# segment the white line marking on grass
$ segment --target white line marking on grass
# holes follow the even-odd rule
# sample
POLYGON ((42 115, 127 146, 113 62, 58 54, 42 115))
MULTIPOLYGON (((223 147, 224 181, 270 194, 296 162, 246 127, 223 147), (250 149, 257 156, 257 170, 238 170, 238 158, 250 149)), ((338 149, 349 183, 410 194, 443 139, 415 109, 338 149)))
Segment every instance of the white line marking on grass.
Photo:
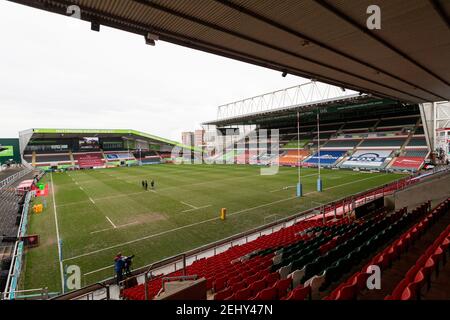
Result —
POLYGON ((118 228, 117 227, 111 220, 108 216, 105 216, 108 221, 110 222, 114 229, 118 228))
POLYGON ((113 230, 113 228, 108 228, 99 230, 95 231, 89 233, 92 234, 93 234, 102 232, 110 230, 113 230))
POLYGON ((90 196, 89 199, 94 205, 95 203, 95 202, 90 196))
POLYGON ((86 275, 84 276, 88 275, 101 271, 114 267, 114 265, 112 265, 99 269, 83 274, 86 275))
POLYGON ((195 208, 182 211, 182 213, 190 212, 193 211, 209 207, 211 207, 211 205, 207 205, 203 206, 195 208))
POLYGON ((134 222, 133 222, 117 226, 114 228, 107 228, 91 232, 90 233, 90 234, 94 234, 107 231, 112 230, 120 229, 121 228, 131 225, 137 224, 138 222, 136 221, 134 222))
MULTIPOLYGON (((208 219, 186 225, 146 236, 136 239, 128 241, 108 247, 96 250, 65 259, 64 261, 72 260, 91 255, 116 248, 156 237, 188 228, 199 225, 218 220, 221 218, 219 217, 216 217, 208 219)), ((251 208, 245 209, 235 212, 228 214, 230 216, 238 214, 252 210, 257 209, 274 204, 279 203, 297 198, 296 196, 291 197, 275 201, 251 208)), ((376 175, 376 176, 363 179, 357 180, 328 188, 323 189, 327 190, 343 186, 345 185, 357 183, 361 181, 372 179, 383 176, 384 175, 376 175)), ((318 193, 317 191, 313 191, 306 194, 318 193)))
POLYGON ((198 208, 192 205, 182 201, 180 201, 181 203, 194 209, 198 209, 198 208))
POLYGON ((56 207, 55 192, 52 172, 51 175, 51 181, 52 195, 54 214, 56 231, 58 247, 58 253, 60 268, 62 292, 64 292, 65 285, 63 268, 62 251, 60 237, 58 222, 57 213, 56 207))
POLYGON ((137 224, 139 222, 135 221, 134 222, 128 223, 121 225, 117 226, 117 228, 121 228, 131 225, 137 224))

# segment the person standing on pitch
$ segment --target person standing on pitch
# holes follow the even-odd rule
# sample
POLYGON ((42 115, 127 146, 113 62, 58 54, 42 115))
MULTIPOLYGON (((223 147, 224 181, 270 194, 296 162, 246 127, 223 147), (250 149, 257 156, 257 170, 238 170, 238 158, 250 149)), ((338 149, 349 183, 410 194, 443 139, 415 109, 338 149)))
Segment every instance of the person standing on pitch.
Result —
POLYGON ((148 188, 148 183, 146 179, 145 181, 145 189, 147 192, 148 188))
POLYGON ((150 185, 151 183, 151 188, 154 189, 154 181, 152 178, 150 185))
POLYGON ((142 187, 145 188, 145 181, 143 180, 140 182, 142 183, 142 187))

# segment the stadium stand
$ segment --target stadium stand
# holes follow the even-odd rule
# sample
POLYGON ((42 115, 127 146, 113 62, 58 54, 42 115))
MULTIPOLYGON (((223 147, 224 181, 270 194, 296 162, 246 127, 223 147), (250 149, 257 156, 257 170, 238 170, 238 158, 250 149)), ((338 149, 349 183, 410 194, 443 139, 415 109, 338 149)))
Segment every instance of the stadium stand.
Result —
POLYGON ((399 212, 389 218, 395 222, 384 232, 388 234, 396 234, 402 230, 406 230, 398 236, 365 264, 361 271, 356 272, 348 279, 337 286, 325 299, 375 299, 384 298, 390 300, 405 300, 420 299, 423 294, 427 295, 422 289, 426 287, 428 291, 433 284, 439 284, 439 264, 445 264, 450 242, 450 222, 448 214, 450 210, 450 200, 448 199, 437 205, 431 212, 430 203, 426 203, 409 213, 399 212), (365 284, 365 279, 367 279, 372 265, 378 266, 383 273, 381 290, 368 290, 365 284), (433 272, 435 272, 435 280, 431 281, 433 272))
POLYGON ((412 137, 411 139, 406 146, 407 148, 410 147, 420 147, 422 148, 427 146, 426 140, 425 137, 412 137))
POLYGON ((381 119, 377 126, 377 129, 391 127, 389 128, 396 127, 411 127, 415 126, 420 117, 416 116, 406 116, 408 117, 403 117, 385 118, 381 119))
POLYGON ((363 149, 358 149, 353 154, 340 165, 341 168, 347 168, 372 169, 382 169, 389 163, 391 154, 392 154, 392 149, 384 150, 386 149, 381 150, 363 149))
POLYGON ((325 145, 324 143, 324 148, 331 149, 329 148, 338 149, 343 149, 348 150, 352 149, 358 145, 361 141, 362 140, 344 139, 330 139, 325 145))
POLYGON ((321 166, 330 167, 332 166, 342 158, 346 153, 346 151, 328 150, 319 150, 321 151, 317 152, 306 160, 304 161, 304 165, 309 166, 318 166, 319 164, 319 160, 321 166))
POLYGON ((406 138, 396 138, 376 139, 372 139, 368 138, 370 139, 365 139, 359 146, 359 148, 391 148, 389 147, 395 148, 399 148, 406 142, 406 138))
POLYGON ((364 120, 353 122, 348 122, 342 127, 341 132, 363 132, 370 131, 370 129, 374 127, 378 121, 377 119, 372 119, 374 120, 364 120))
POLYGON ((279 160, 279 164, 281 165, 288 166, 297 166, 299 162, 303 161, 305 159, 310 155, 309 151, 303 150, 298 150, 300 151, 294 150, 289 150, 280 156, 279 160))
MULTIPOLYGON (((386 268, 390 263, 383 255, 377 254, 372 257, 374 251, 395 238, 399 231, 410 228, 405 234, 412 232, 416 234, 423 233, 422 229, 416 227, 424 225, 416 220, 426 215, 428 222, 449 211, 449 203, 448 199, 429 214, 430 203, 426 203, 409 213, 404 208, 388 215, 387 209, 382 208, 372 212, 369 216, 355 220, 342 219, 335 221, 329 221, 324 224, 319 220, 303 221, 291 226, 243 245, 234 247, 218 255, 196 261, 187 268, 187 274, 206 277, 209 289, 213 291, 215 300, 303 300, 309 298, 320 298, 326 292, 330 292, 324 299, 355 299, 358 293, 365 285, 367 266, 373 264, 386 268), (369 261, 363 268, 364 272, 358 272, 342 283, 337 282, 350 271, 352 265, 357 265, 369 261), (337 284, 334 290, 329 289, 337 284)), ((123 291, 123 297, 130 299, 144 299, 144 284, 123 291)), ((161 275, 148 283, 148 294, 153 297, 161 290, 161 275)), ((403 235, 389 247, 383 250, 387 254, 394 250, 407 250, 407 244, 403 242, 406 236, 403 235)), ((175 276, 180 274, 179 270, 167 276, 175 276)), ((442 234, 439 244, 446 243, 442 234)), ((393 252, 390 258, 399 255, 393 252)), ((449 235, 448 230, 445 236, 449 235)))
POLYGON ((136 152, 138 151, 133 152, 133 155, 136 160, 141 162, 143 164, 160 164, 162 161, 161 156, 155 151, 150 150, 148 151, 144 151, 136 152))

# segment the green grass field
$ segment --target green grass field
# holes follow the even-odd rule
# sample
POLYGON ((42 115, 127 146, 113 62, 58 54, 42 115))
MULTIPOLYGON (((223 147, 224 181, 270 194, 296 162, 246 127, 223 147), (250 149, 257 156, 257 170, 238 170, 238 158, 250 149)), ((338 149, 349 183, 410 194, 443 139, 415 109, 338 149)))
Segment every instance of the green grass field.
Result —
POLYGON ((260 175, 260 168, 255 166, 233 165, 155 165, 151 166, 109 169, 73 171, 68 173, 47 174, 43 180, 50 185, 49 196, 35 198, 34 203, 47 202, 43 214, 31 214, 28 234, 40 234, 40 247, 31 249, 26 253, 24 273, 21 278, 21 288, 28 289, 47 287, 52 291, 61 291, 61 280, 55 217, 62 242, 63 265, 79 265, 83 275, 82 286, 113 276, 112 262, 114 255, 119 251, 126 255, 135 254, 135 268, 232 235, 264 224, 272 217, 280 218, 292 215, 317 205, 317 202, 324 203, 387 183, 403 177, 397 174, 367 173, 339 170, 322 170, 324 192, 316 192, 317 169, 302 169, 302 178, 305 197, 295 198, 295 186, 298 169, 281 167, 278 174, 269 176, 260 175), (142 179, 156 180, 156 189, 152 191, 143 191, 141 184, 142 179), (219 220, 219 212, 222 207, 228 208, 226 221, 219 220))

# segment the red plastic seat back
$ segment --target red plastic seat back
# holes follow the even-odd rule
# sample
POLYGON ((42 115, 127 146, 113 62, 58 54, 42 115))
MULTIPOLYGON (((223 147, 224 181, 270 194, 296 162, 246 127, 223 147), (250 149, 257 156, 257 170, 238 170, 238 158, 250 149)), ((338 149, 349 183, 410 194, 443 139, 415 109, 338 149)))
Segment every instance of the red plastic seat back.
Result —
POLYGON ((266 288, 266 282, 264 280, 260 280, 255 282, 249 287, 251 290, 253 295, 255 295, 261 291, 265 288, 266 288))
POLYGON ((273 288, 266 288, 261 291, 256 295, 255 300, 267 300, 265 301, 272 300, 276 300, 278 296, 278 292, 277 289, 273 288))
POLYGON ((356 284, 352 284, 350 285, 344 286, 338 293, 336 296, 336 300, 352 300, 356 298, 357 292, 357 288, 356 284))

